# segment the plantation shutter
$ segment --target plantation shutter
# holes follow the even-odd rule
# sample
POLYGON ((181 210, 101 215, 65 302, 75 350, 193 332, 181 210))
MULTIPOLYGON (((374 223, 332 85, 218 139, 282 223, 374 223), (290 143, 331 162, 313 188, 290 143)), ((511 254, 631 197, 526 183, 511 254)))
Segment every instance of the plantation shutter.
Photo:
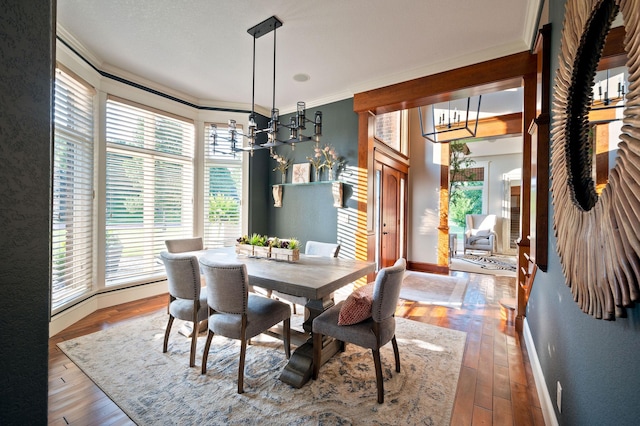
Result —
POLYGON ((52 217, 52 293, 51 307, 53 311, 91 291, 93 278, 93 157, 93 135, 94 131, 93 116, 93 98, 95 91, 83 82, 58 67, 55 76, 54 109, 53 190, 52 217))
MULTIPOLYGON (((242 160, 241 153, 231 151, 232 144, 228 141, 229 135, 226 125, 218 124, 218 135, 215 146, 209 130, 209 124, 205 124, 205 160, 204 183, 205 192, 204 209, 204 243, 208 248, 232 246, 241 233, 242 160)), ((241 129, 238 125, 238 146, 242 143, 241 129)))
POLYGON ((111 96, 107 101, 106 118, 107 158, 106 163, 106 250, 105 278, 107 286, 138 281, 147 281, 164 274, 164 267, 157 257, 160 252, 165 249, 165 240, 169 239, 191 237, 193 233, 193 181, 194 125, 189 120, 116 98, 111 96))

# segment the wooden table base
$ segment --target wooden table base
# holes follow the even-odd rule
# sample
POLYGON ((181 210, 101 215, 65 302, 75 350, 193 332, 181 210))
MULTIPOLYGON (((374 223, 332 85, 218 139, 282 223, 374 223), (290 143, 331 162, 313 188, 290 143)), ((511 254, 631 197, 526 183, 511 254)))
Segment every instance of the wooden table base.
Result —
MULTIPOLYGON (((306 310, 305 314, 306 318, 303 326, 308 338, 306 342, 297 348, 292 354, 288 363, 283 370, 279 379, 284 382, 296 388, 300 388, 311 379, 313 368, 313 347, 312 340, 310 336, 312 328, 313 319, 319 315, 325 310, 335 305, 331 296, 320 300, 310 300, 305 306, 306 310)), ((341 341, 330 338, 323 341, 321 364, 323 364, 344 347, 341 341)))

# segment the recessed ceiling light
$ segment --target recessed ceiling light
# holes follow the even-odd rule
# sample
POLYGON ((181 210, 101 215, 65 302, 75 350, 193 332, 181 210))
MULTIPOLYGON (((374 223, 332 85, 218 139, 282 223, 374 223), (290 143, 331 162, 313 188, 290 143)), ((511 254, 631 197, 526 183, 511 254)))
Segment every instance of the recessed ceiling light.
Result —
POLYGON ((296 81, 301 82, 305 82, 309 80, 310 78, 310 76, 308 74, 300 73, 295 75, 294 74, 293 79, 296 81))

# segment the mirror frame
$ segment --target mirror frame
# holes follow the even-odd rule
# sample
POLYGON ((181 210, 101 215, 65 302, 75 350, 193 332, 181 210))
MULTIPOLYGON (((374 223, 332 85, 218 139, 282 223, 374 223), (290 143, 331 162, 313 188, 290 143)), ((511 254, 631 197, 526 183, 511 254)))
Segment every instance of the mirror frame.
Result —
POLYGON ((640 171, 640 34, 640 0, 567 0, 561 43, 561 50, 554 89, 551 163, 553 215, 557 248, 566 282, 581 310, 595 318, 609 320, 626 316, 626 310, 640 300, 639 280, 640 276, 640 171), (588 132, 588 113, 594 76, 610 26, 618 12, 622 14, 625 31, 624 45, 627 53, 626 65, 629 73, 629 84, 616 163, 610 173, 609 182, 600 195, 596 194, 591 172, 592 161, 590 155, 588 132))

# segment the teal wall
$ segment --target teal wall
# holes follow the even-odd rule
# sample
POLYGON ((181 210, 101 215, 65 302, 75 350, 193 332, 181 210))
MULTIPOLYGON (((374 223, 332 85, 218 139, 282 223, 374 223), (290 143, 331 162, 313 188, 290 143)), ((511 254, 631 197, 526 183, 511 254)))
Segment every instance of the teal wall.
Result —
MULTIPOLYGON (((538 271, 532 290, 527 311, 527 320, 545 378, 546 386, 555 407, 557 380, 562 384, 562 412, 555 411, 560 425, 640 425, 640 414, 638 410, 640 377, 640 308, 628 309, 629 317, 610 322, 595 319, 580 310, 565 282, 556 249, 556 240, 550 225, 549 234, 549 264, 547 273, 538 271)), ((549 12, 552 25, 552 71, 557 70, 565 3, 561 0, 551 0, 549 12)), ((553 210, 551 206, 548 223, 552 224, 553 210)))
MULTIPOLYGON (((269 203, 273 204, 267 178, 269 171, 270 160, 268 150, 255 150, 252 156, 249 157, 249 178, 248 191, 249 203, 248 234, 256 233, 263 234, 268 233, 269 225, 269 203)), ((268 124, 268 119, 258 114, 255 119, 258 129, 266 128, 268 124)), ((260 134, 256 142, 258 144, 262 144, 266 142, 266 134, 260 134)))
MULTIPOLYGON (((277 162, 270 159, 268 173, 269 208, 268 212, 269 222, 267 234, 284 238, 295 237, 304 245, 307 240, 348 243, 340 239, 351 238, 344 233, 338 237, 338 208, 334 207, 330 183, 306 185, 285 185, 283 189, 283 206, 279 208, 273 207, 273 199, 270 185, 281 183, 281 173, 272 171, 277 162)), ((317 109, 323 112, 323 133, 320 143, 321 147, 328 144, 334 147, 339 155, 344 159, 346 167, 338 175, 339 180, 344 181, 345 209, 356 208, 355 200, 351 199, 355 169, 357 165, 358 145, 358 116, 353 110, 353 98, 313 108, 307 109, 307 117, 312 119, 317 109)), ((277 147, 277 153, 293 160, 293 163, 308 163, 306 157, 313 155, 314 141, 296 144, 294 151, 290 146, 277 147)), ((309 135, 313 133, 312 125, 308 125, 305 134, 309 135)), ((286 182, 290 184, 292 171, 289 169, 286 182)), ((290 115, 284 115, 282 121, 288 123, 290 115)), ((281 134, 284 139, 286 129, 282 129, 281 134)), ((312 166, 311 181, 315 178, 312 166)))
POLYGON ((55 6, 49 1, 0 0, 0 59, 0 245, 2 252, 0 263, 0 425, 47 424, 49 291, 50 287, 49 271, 50 259, 49 253, 51 174, 51 110, 52 98, 54 14, 55 6))

